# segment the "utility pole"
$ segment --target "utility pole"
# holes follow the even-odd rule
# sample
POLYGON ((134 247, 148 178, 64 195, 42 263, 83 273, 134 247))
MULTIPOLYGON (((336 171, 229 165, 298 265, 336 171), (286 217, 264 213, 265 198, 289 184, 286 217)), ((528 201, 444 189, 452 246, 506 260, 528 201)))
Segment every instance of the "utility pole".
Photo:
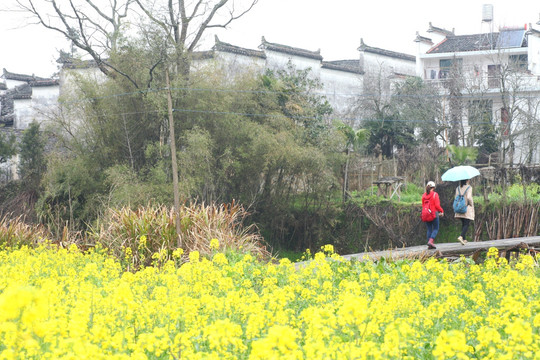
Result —
POLYGON ((165 70, 168 101, 168 113, 169 117, 170 139, 171 158, 172 164, 173 182, 174 204, 174 209, 175 223, 177 235, 177 247, 180 248, 182 247, 181 231, 180 224, 180 212, 179 214, 180 206, 178 176, 175 139, 174 126, 173 112, 171 91, 170 86, 170 82, 168 69, 165 70))

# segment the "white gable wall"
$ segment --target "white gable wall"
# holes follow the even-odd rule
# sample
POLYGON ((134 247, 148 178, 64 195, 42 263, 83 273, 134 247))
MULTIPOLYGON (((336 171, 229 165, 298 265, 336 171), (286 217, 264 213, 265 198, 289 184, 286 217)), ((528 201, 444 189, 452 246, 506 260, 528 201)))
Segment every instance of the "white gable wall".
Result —
POLYGON ((320 75, 320 71, 319 71, 321 64, 320 60, 303 57, 298 56, 269 50, 265 50, 266 56, 266 67, 273 70, 282 69, 286 69, 288 63, 290 62, 294 65, 297 70, 304 70, 309 68, 312 70, 312 74, 317 77, 320 75))
POLYGON ((363 66, 363 70, 367 73, 378 72, 382 69, 384 73, 397 73, 414 76, 416 72, 416 66, 415 61, 411 61, 394 57, 386 56, 379 54, 361 50, 360 55, 361 62, 363 66))
POLYGON ((533 75, 540 76, 540 35, 528 35, 527 39, 528 41, 528 68, 532 73, 533 75))
POLYGON ((323 84, 323 88, 322 91, 332 105, 335 111, 338 116, 345 114, 349 110, 351 103, 357 99, 363 86, 363 75, 358 73, 346 72, 332 69, 322 68, 320 70, 320 79, 323 84))
POLYGON ((260 72, 264 71, 266 61, 264 58, 245 55, 241 54, 236 54, 225 52, 217 52, 215 62, 224 68, 227 74, 237 74, 241 72, 260 72))

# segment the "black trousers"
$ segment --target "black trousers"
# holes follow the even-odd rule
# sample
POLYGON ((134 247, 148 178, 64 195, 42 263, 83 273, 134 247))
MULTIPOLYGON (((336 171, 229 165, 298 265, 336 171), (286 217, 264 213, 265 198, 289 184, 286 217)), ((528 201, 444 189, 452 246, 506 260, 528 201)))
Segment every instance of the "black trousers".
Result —
POLYGON ((464 239, 466 239, 466 234, 469 227, 471 221, 470 219, 462 218, 461 217, 462 228, 461 233, 461 237, 464 239))

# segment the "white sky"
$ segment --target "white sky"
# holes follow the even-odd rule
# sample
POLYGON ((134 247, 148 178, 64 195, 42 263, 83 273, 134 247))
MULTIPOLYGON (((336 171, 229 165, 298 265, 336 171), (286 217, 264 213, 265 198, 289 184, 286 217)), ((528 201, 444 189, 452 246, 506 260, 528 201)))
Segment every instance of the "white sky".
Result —
MULTIPOLYGON (((432 25, 450 30, 454 28, 457 35, 487 32, 489 28, 487 24, 482 22, 482 4, 492 4, 494 11, 494 31, 500 26, 522 26, 531 22, 536 29, 540 29, 540 25, 536 25, 540 18, 540 0, 493 0, 489 1, 467 0, 440 1, 426 0, 376 0, 372 1, 352 0, 260 0, 254 9, 225 30, 220 30, 218 34, 221 41, 246 48, 257 49, 264 35, 267 41, 312 50, 320 49, 324 60, 355 59, 358 55, 357 49, 362 37, 367 45, 414 55, 416 50, 414 40, 418 30, 422 36, 431 37, 426 31, 431 20, 432 25)), ((67 50, 68 46, 59 34, 35 25, 26 25, 23 17, 14 13, 0 12, 0 67, 16 73, 31 74, 44 77, 51 76, 57 69, 56 59, 61 48, 67 50)), ((201 49, 209 49, 214 43, 213 35, 209 34, 201 49)), ((1 0, 0 9, 8 7, 13 0, 1 0)))

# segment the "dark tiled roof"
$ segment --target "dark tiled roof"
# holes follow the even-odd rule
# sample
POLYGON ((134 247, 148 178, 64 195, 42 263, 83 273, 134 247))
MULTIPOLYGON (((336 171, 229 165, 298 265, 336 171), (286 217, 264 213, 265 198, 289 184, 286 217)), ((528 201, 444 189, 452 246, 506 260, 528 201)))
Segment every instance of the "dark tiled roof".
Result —
POLYGON ((8 90, 7 95, 12 97, 14 99, 31 99, 32 93, 32 87, 28 84, 23 84, 21 85, 15 87, 15 88, 8 90))
POLYGON ((11 114, 4 115, 0 115, 0 126, 6 127, 7 126, 13 126, 15 117, 15 114, 13 113, 9 113, 11 114))
POLYGON ((263 58, 264 59, 266 58, 266 54, 262 51, 248 49, 232 45, 228 43, 222 42, 215 35, 215 44, 213 47, 214 50, 219 51, 228 52, 247 56, 263 58))
POLYGON ((32 87, 39 87, 54 86, 59 85, 59 80, 55 79, 41 79, 39 80, 33 81, 29 83, 32 87))
POLYGON ((264 50, 264 49, 288 54, 297 56, 309 58, 322 61, 323 57, 320 54, 320 50, 315 51, 311 51, 299 48, 297 48, 280 44, 273 43, 267 42, 263 35, 262 42, 259 48, 264 50))
POLYGON ((322 68, 325 68, 335 70, 361 74, 365 72, 360 68, 359 60, 336 60, 334 61, 322 61, 322 68))
POLYGON ((447 36, 453 36, 454 34, 454 29, 451 31, 441 28, 433 26, 431 22, 429 22, 429 27, 427 31, 428 32, 432 32, 441 34, 447 36))
POLYGON ((49 79, 38 77, 34 75, 28 75, 22 74, 12 73, 8 71, 4 68, 3 71, 3 76, 5 79, 21 81, 28 82, 28 83, 36 81, 49 80, 51 79, 49 79))
MULTIPOLYGON (((505 42, 504 38, 516 31, 522 32, 525 30, 522 29, 518 30, 509 30, 499 33, 490 33, 454 36, 450 36, 445 39, 430 49, 427 53, 442 53, 461 52, 474 51, 491 50, 498 47, 499 42, 505 42), (503 39, 500 40, 501 34, 503 34, 503 39)), ((516 46, 507 46, 503 45, 499 48, 520 47, 526 47, 527 45, 526 37, 521 43, 516 46)), ((515 33, 515 35, 519 35, 519 33, 515 33)))
POLYGON ((361 44, 358 50, 361 51, 369 52, 389 57, 391 57, 414 62, 416 61, 416 57, 411 55, 392 51, 378 48, 369 46, 364 43, 363 39, 361 39, 361 44))
POLYGON ((0 116, 3 117, 9 116, 9 115, 14 113, 14 104, 13 99, 11 96, 3 95, 1 96, 0 97, 0 102, 1 106, 0 111, 0 116))
POLYGON ((213 59, 215 54, 213 50, 210 50, 206 51, 196 51, 192 53, 192 59, 198 60, 213 59))
POLYGON ((7 84, 3 82, 0 82, 0 90, 7 90, 7 84))
POLYGON ((0 116, 0 126, 2 127, 13 126, 15 117, 14 113, 4 116, 0 116))
POLYGON ((425 37, 421 36, 417 30, 416 35, 416 37, 414 41, 417 42, 424 42, 429 44, 433 44, 432 39, 425 37))

